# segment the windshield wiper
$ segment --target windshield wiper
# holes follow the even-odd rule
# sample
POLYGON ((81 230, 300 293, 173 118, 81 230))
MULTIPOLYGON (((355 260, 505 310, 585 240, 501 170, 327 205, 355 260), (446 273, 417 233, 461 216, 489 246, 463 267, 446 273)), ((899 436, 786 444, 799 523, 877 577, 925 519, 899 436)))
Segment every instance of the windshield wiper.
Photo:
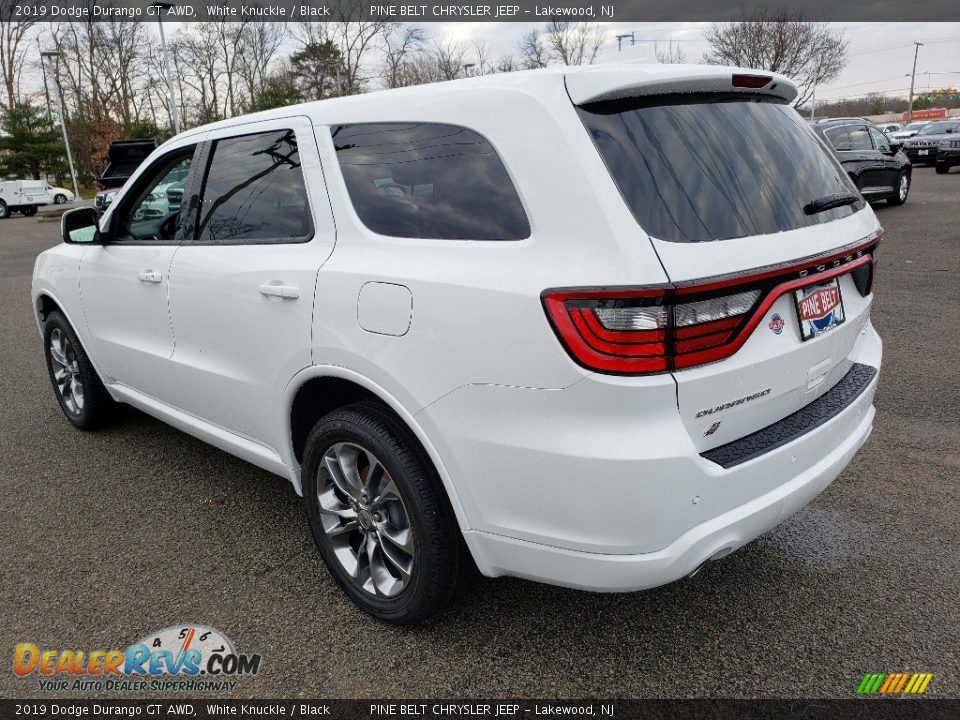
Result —
POLYGON ((824 196, 816 199, 810 202, 803 207, 803 211, 809 215, 816 214, 828 210, 848 205, 854 204, 862 198, 858 195, 847 193, 838 193, 824 196))

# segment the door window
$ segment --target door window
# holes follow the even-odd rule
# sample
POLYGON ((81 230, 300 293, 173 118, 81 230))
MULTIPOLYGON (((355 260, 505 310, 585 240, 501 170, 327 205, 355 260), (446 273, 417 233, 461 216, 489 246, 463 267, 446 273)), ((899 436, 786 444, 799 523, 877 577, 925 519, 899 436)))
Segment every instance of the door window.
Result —
POLYGON ((846 127, 828 129, 825 134, 832 147, 838 151, 847 151, 851 150, 850 140, 848 131, 846 127))
POLYGON ((891 150, 889 141, 885 135, 875 128, 870 127, 868 129, 872 138, 875 149, 881 152, 887 153, 891 150))
POLYGON ((115 239, 119 241, 152 242, 174 242, 179 219, 180 202, 170 203, 171 190, 182 189, 190 170, 196 145, 176 151, 156 162, 138 181, 136 186, 117 210, 115 239))
POLYGON ((217 140, 213 143, 207 175, 202 189, 199 219, 196 238, 198 242, 221 244, 254 244, 308 241, 314 233, 295 132, 289 128, 266 132, 217 140))
POLYGON ((870 136, 865 126, 855 126, 849 128, 850 145, 853 151, 868 151, 874 149, 870 136))

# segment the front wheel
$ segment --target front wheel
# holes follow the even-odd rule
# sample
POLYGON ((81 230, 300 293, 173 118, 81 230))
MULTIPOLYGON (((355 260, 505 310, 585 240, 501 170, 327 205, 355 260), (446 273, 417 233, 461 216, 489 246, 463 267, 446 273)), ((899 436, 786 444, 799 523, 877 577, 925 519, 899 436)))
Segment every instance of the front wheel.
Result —
POLYGON ((60 312, 50 312, 44 323, 45 358, 51 383, 64 415, 77 428, 88 430, 107 424, 116 416, 117 404, 107 392, 70 324, 60 312))
POLYGON ((896 206, 903 205, 906 201, 909 193, 910 185, 910 175, 903 171, 898 178, 896 188, 896 194, 888 199, 888 204, 896 206))
POLYGON ((950 166, 944 163, 937 163, 935 170, 937 174, 946 174, 949 172, 950 166))
POLYGON ((382 620, 397 623, 415 623, 434 615, 448 603, 456 588, 461 559, 461 546, 458 528, 436 472, 409 431, 381 405, 371 402, 361 402, 333 411, 318 422, 307 439, 303 470, 304 498, 309 522, 321 555, 330 573, 353 602, 366 612, 382 620))
POLYGON ((65 195, 61 193, 54 196, 54 204, 64 204, 68 201, 65 195))

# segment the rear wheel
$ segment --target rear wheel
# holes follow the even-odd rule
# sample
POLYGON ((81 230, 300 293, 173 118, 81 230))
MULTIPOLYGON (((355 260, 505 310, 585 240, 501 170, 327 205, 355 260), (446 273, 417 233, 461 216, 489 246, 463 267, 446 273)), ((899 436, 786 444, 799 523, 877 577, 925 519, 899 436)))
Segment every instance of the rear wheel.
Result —
POLYGON ((0 201, 0 219, 4 219, 9 217, 9 210, 5 202, 0 201))
POLYGON ((903 171, 898 178, 896 188, 896 194, 888 199, 888 204, 891 205, 898 206, 904 204, 908 196, 910 187, 910 175, 903 171))
POLYGON ((88 358, 74 331, 64 316, 58 312, 51 312, 44 323, 45 356, 51 383, 64 415, 72 424, 81 429, 88 430, 108 424, 116 415, 119 406, 109 395, 88 358))
POLYGON ((381 620, 397 623, 412 623, 424 620, 443 608, 455 592, 461 559, 461 544, 458 528, 435 471, 408 430, 381 405, 371 402, 361 402, 333 411, 318 422, 308 438, 303 467, 304 497, 310 525, 324 562, 338 584, 358 607, 381 620))
POLYGON ((25 216, 29 217, 35 215, 37 212, 37 206, 25 206, 20 208, 20 213, 25 216))
POLYGON ((935 170, 937 174, 946 174, 949 172, 950 166, 944 163, 937 163, 935 170))

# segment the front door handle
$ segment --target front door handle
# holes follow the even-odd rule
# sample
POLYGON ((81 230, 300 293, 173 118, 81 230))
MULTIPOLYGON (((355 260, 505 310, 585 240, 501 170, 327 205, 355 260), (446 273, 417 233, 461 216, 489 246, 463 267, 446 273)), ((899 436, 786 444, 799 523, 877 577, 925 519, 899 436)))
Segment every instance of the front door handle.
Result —
POLYGON ((268 284, 260 285, 259 289, 260 293, 269 297, 276 297, 284 299, 297 299, 299 296, 299 289, 293 286, 278 284, 268 284))
POLYGON ((162 273, 147 269, 138 274, 138 279, 143 282, 152 283, 160 283, 162 280, 162 273))

